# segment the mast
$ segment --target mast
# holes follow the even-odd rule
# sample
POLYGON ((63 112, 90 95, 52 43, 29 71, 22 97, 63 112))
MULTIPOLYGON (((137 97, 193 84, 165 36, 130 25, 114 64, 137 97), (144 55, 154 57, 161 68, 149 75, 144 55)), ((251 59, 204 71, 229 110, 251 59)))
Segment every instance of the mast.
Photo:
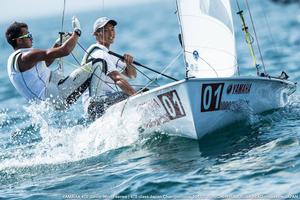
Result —
MULTIPOLYGON (((181 14, 180 15, 181 10, 179 8, 178 4, 178 0, 176 0, 177 15, 178 23, 180 28, 180 32, 178 36, 178 38, 182 48, 185 49, 183 37, 183 33, 182 29, 180 16, 181 14)), ((188 74, 189 70, 188 69, 188 65, 186 61, 186 57, 184 52, 183 56, 184 58, 185 68, 186 70, 185 77, 188 78, 188 74)))

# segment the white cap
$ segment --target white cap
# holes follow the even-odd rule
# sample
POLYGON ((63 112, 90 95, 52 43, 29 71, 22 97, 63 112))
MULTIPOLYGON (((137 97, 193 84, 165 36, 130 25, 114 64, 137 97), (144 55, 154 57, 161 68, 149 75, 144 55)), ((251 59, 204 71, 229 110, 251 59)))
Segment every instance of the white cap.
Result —
POLYGON ((108 23, 110 23, 114 26, 118 25, 116 24, 118 23, 114 20, 110 19, 107 17, 100 17, 102 18, 98 18, 94 23, 93 28, 93 32, 94 32, 98 31, 96 30, 103 27, 108 23))

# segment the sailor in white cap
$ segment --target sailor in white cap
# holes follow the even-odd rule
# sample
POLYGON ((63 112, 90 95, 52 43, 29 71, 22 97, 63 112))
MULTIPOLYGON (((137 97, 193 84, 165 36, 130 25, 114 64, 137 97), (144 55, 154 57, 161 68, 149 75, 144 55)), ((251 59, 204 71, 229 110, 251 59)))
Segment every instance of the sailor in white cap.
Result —
POLYGON ((91 88, 83 94, 83 100, 84 108, 85 112, 90 119, 94 119, 101 116, 108 107, 114 103, 118 102, 130 96, 135 94, 135 90, 122 75, 124 75, 129 78, 136 78, 136 71, 133 65, 133 57, 128 54, 124 54, 124 59, 122 60, 108 53, 111 44, 113 44, 116 34, 115 27, 118 23, 114 20, 106 17, 101 17, 96 20, 93 26, 93 34, 96 40, 96 43, 90 46, 87 51, 82 60, 82 64, 88 63, 92 59, 102 59, 104 64, 103 63, 102 72, 103 72, 101 77, 93 77, 91 84, 91 88))

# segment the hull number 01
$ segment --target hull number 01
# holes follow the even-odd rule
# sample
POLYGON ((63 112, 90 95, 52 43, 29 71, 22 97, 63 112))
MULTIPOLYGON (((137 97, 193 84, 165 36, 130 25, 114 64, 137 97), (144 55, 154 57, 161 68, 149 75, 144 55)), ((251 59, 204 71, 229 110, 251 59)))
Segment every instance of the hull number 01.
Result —
POLYGON ((211 84, 204 84, 202 85, 201 100, 201 112, 207 112, 216 111, 220 109, 220 105, 222 97, 223 87, 224 89, 224 83, 213 83, 211 84))
POLYGON ((158 95, 158 97, 164 108, 170 120, 176 119, 179 118, 186 116, 185 112, 179 97, 175 89, 171 91, 160 95, 158 95))

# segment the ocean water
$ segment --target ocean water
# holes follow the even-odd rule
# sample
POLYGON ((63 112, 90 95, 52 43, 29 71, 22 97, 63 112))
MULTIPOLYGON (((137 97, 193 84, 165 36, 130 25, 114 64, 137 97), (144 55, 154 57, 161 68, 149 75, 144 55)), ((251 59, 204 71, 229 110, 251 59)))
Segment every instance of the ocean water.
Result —
MULTIPOLYGON (((300 98, 298 90, 286 108, 250 117, 247 121, 235 124, 208 135, 199 141, 176 137, 172 137, 167 133, 158 130, 148 135, 140 135, 137 130, 139 118, 136 113, 121 122, 116 112, 107 113, 98 123, 90 123, 84 119, 82 106, 79 102, 69 110, 59 113, 44 105, 30 105, 18 94, 9 81, 6 72, 6 60, 12 50, 4 38, 4 32, 9 23, 0 24, 0 66, 2 70, 0 77, 0 199, 133 199, 300 199, 300 98)), ((131 53, 138 61, 157 70, 161 70, 172 62, 181 50, 177 37, 179 31, 174 1, 168 0, 135 6, 104 9, 100 7, 94 10, 80 13, 66 13, 63 30, 71 31, 71 16, 75 15, 81 20, 83 35, 80 39, 80 44, 86 48, 95 41, 90 33, 93 22, 99 16, 107 15, 117 20, 117 37, 112 49, 121 54, 125 52, 131 53)), ((300 23, 299 4, 284 5, 268 1, 252 0, 250 4, 268 74, 279 75, 283 69, 289 74, 291 80, 300 81, 299 63, 300 53, 300 23)), ((34 37, 34 47, 47 48, 54 42, 61 27, 61 16, 52 16, 46 18, 26 20, 34 37)), ((238 16, 234 14, 236 31, 238 59, 242 75, 255 75, 255 70, 241 30, 241 25, 238 16)), ((179 79, 184 77, 183 61, 181 57, 165 72, 179 79)), ((70 56, 66 61, 65 68, 66 74, 75 68, 76 61, 70 56)), ((79 61, 84 51, 78 46, 73 54, 79 61)), ((148 83, 141 74, 133 84, 140 85, 148 83)), ((162 78, 157 82, 161 85, 170 81, 162 78)), ((156 74, 145 71, 151 78, 156 74)), ((248 26, 252 25, 247 17, 248 26)))

